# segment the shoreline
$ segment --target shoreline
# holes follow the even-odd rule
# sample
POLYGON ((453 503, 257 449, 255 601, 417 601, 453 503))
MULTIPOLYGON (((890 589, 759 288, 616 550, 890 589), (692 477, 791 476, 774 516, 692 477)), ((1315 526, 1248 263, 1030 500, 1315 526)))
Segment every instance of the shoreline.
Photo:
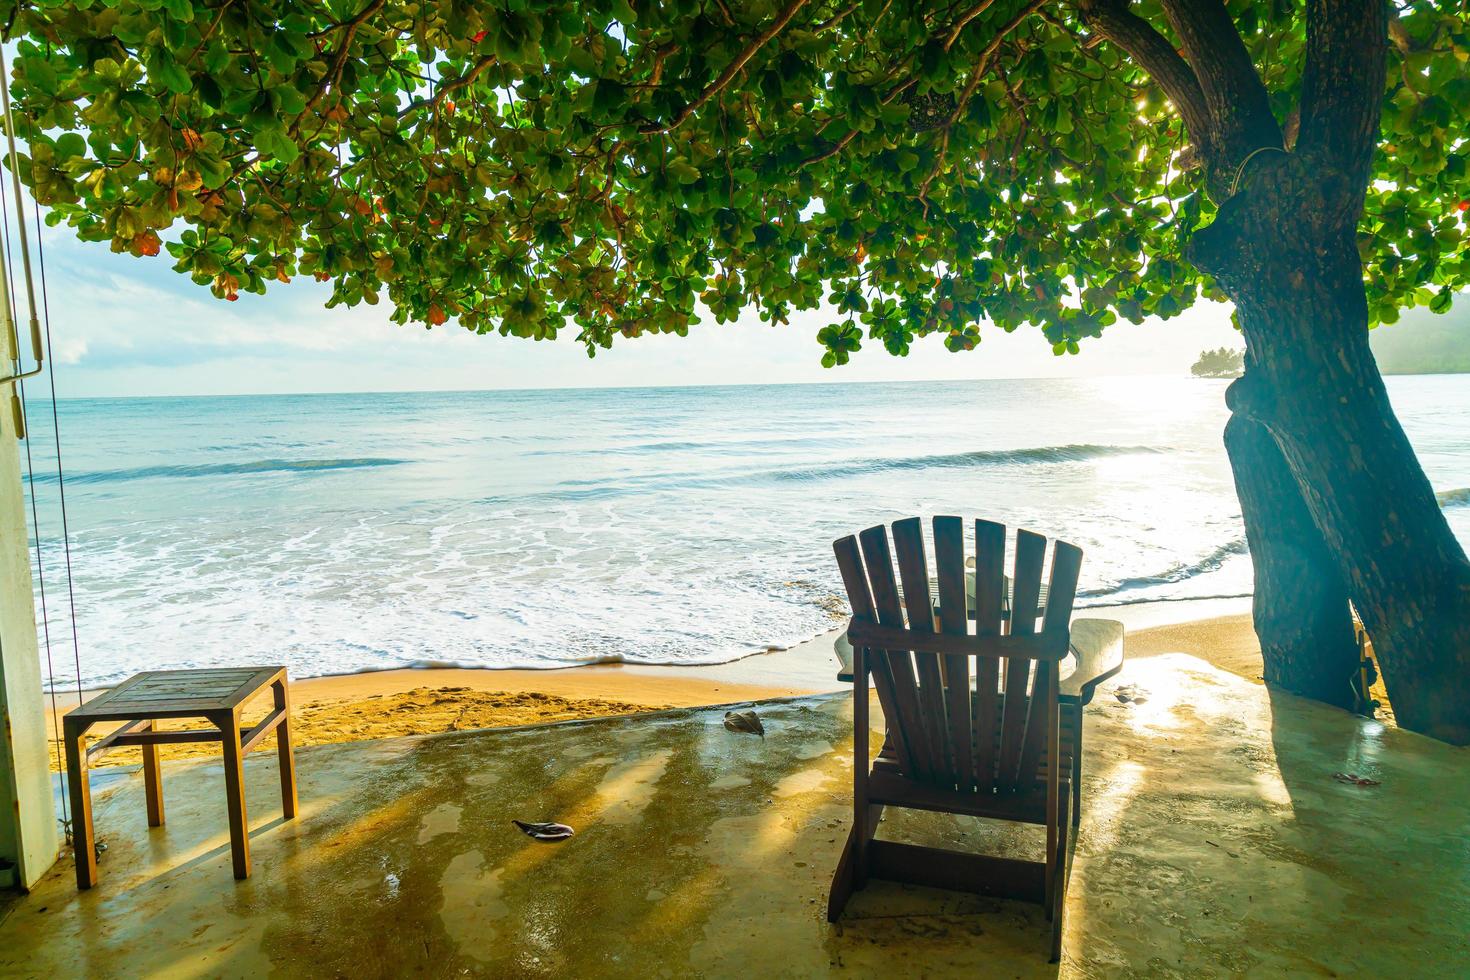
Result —
MULTIPOLYGON (((621 660, 585 661, 538 667, 503 667, 427 658, 397 666, 377 666, 292 677, 292 685, 369 675, 414 672, 466 671, 475 674, 540 675, 587 669, 626 668, 631 670, 672 671, 682 676, 687 672, 720 672, 737 664, 753 660, 768 668, 787 668, 790 664, 779 664, 762 659, 803 651, 811 644, 828 643, 845 628, 846 616, 834 620, 837 625, 788 646, 773 645, 741 654, 725 660, 672 664, 639 663, 621 660)), ((1131 599, 1074 607, 1073 618, 1108 618, 1123 621, 1128 628, 1147 628, 1139 624, 1145 621, 1152 625, 1203 617, 1199 610, 1213 608, 1217 604, 1230 611, 1249 610, 1250 594, 1223 594, 1217 595, 1131 599)), ((64 686, 54 691, 58 709, 65 712, 65 703, 74 703, 79 694, 84 702, 110 689, 111 684, 98 684, 77 690, 76 685, 64 686)), ((52 696, 51 689, 42 687, 48 706, 52 696)), ((744 677, 750 677, 749 671, 733 671, 744 677)))
MULTIPOLYGON (((590 664, 558 669, 419 667, 371 670, 290 680, 293 734, 298 746, 492 727, 507 727, 680 708, 739 703, 848 690, 851 685, 836 681, 839 665, 832 646, 841 626, 788 649, 758 653, 721 664, 685 665, 590 664)), ((1184 600, 1081 609, 1077 618, 1115 618, 1128 629, 1127 655, 1131 660, 1167 652, 1185 652, 1260 684, 1261 660, 1250 619, 1248 598, 1184 600)), ((218 757, 215 744, 163 746, 163 759, 218 757)), ((98 768, 139 763, 139 750, 123 748, 97 761, 98 768)), ((248 725, 266 714, 269 698, 260 697, 247 706, 242 720, 248 725)), ((56 715, 48 711, 54 741, 58 718, 77 703, 75 692, 68 699, 58 693, 56 715)), ((102 737, 110 728, 99 725, 89 737, 102 737)), ((84 699, 102 693, 100 689, 83 694, 84 699)), ((58 766, 53 746, 51 766, 58 766)))

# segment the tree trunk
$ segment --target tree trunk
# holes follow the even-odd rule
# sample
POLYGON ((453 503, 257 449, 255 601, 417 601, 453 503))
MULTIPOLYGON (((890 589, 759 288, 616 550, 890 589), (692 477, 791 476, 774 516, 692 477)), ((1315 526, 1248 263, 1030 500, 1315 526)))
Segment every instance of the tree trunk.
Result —
POLYGON ((1225 427, 1224 442, 1232 467, 1254 570, 1253 617, 1264 660, 1264 681, 1283 690, 1350 710, 1356 707, 1353 686, 1359 658, 1345 586, 1340 573, 1307 510, 1295 480, 1275 440, 1262 425, 1234 414, 1225 427))
POLYGON ((1254 188, 1225 202, 1213 224, 1195 235, 1193 258, 1233 298, 1254 368, 1229 390, 1231 411, 1263 425, 1271 433, 1372 640, 1395 714, 1402 726, 1457 744, 1470 744, 1470 563, 1453 535, 1392 408, 1368 343, 1366 293, 1355 237, 1356 211, 1344 216, 1341 189, 1331 178, 1292 155, 1279 154, 1257 171, 1254 188))

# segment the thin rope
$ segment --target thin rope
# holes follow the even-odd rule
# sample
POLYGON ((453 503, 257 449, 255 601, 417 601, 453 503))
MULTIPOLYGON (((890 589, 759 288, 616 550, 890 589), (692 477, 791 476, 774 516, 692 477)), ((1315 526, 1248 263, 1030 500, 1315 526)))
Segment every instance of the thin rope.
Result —
POLYGON ((79 639, 69 538, 69 526, 65 490, 55 376, 55 348, 52 340, 44 252, 44 236, 41 231, 41 217, 38 203, 33 200, 37 230, 36 234, 46 348, 49 355, 47 362, 51 393, 51 402, 60 512, 63 534, 63 545, 76 677, 77 705, 83 705, 82 674, 79 651, 79 639))
MULTIPOLYGON (((26 459, 30 501, 35 538, 35 550, 45 652, 50 685, 50 697, 52 708, 52 728, 58 724, 58 713, 56 697, 57 683, 54 667, 42 561, 41 536, 36 499, 36 492, 30 439, 25 439, 26 459)), ((73 816, 70 807, 70 797, 67 791, 67 771, 62 762, 61 753, 62 743, 58 732, 53 741, 55 746, 58 770, 62 783, 62 798, 67 821, 67 839, 70 843, 73 816)), ((17 381, 22 408, 22 415, 26 414, 26 401, 24 381, 17 381)))

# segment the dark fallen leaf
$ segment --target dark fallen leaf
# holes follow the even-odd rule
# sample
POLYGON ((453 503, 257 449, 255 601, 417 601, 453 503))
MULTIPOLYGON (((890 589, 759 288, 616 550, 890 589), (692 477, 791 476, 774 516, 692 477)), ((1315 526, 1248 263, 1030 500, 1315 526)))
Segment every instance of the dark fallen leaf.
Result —
POLYGON ((518 820, 512 820, 513 824, 533 839, 543 842, 561 842, 573 836, 575 832, 573 828, 567 825, 553 822, 525 822, 518 820))
POLYGON ((724 727, 731 731, 756 734, 764 738, 764 728, 762 722, 753 710, 744 711, 727 711, 724 717, 724 727))

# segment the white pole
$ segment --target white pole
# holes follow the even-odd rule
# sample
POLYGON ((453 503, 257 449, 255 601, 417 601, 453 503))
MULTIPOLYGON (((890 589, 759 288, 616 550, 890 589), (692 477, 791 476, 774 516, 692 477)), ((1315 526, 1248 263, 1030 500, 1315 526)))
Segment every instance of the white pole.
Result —
MULTIPOLYGON (((32 353, 36 360, 35 369, 21 373, 19 341, 9 302, 9 285, 5 264, 0 261, 0 302, 6 327, 0 333, 0 360, 8 359, 14 370, 0 380, 0 389, 6 388, 13 411, 0 411, 0 857, 16 866, 16 884, 29 889, 56 861, 59 843, 48 758, 48 737, 40 666, 25 502, 17 440, 25 434, 15 380, 40 371, 40 331, 32 308, 32 353)), ((30 270, 18 176, 4 52, 0 47, 0 91, 7 131, 27 282, 30 270)))
MULTIPOLYGON (((59 845, 48 758, 48 739, 38 645, 29 544, 17 435, 11 413, 0 410, 0 856, 17 865, 19 884, 29 888, 55 862, 59 845)), ((8 344, 8 338, 0 337, 0 344, 8 344)))

